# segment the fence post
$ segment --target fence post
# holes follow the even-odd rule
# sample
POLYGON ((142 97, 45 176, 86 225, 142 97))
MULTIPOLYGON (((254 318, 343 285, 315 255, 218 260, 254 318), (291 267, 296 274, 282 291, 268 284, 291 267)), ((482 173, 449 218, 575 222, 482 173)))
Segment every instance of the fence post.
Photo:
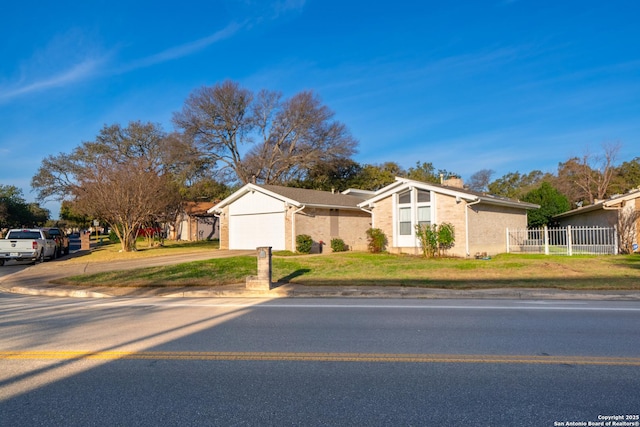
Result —
POLYGON ((544 226, 544 239, 545 251, 545 255, 549 255, 549 243, 548 228, 545 224, 544 226))
POLYGON ((572 248, 573 244, 572 239, 572 232, 571 225, 568 225, 566 229, 567 237, 566 235, 567 241, 567 252, 568 256, 572 256, 572 248))
POLYGON ((618 238, 617 228, 615 228, 613 229, 614 233, 614 243, 613 254, 616 255, 619 253, 618 238))
POLYGON ((507 226, 506 231, 506 253, 510 253, 509 233, 509 229, 507 226))

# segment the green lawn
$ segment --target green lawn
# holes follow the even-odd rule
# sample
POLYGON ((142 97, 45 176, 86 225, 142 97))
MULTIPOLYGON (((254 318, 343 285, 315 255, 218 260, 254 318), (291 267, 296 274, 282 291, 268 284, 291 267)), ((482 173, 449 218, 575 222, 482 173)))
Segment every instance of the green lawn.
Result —
MULTIPOLYGON (((555 256, 503 254, 487 260, 443 258, 439 259, 426 259, 418 257, 385 254, 351 253, 298 256, 273 256, 273 281, 295 283, 312 286, 325 285, 365 286, 370 285, 427 287, 437 288, 468 289, 513 287, 606 290, 621 289, 640 290, 640 255, 614 256, 555 256)), ((213 286, 244 282, 247 275, 256 275, 256 258, 251 256, 222 258, 176 265, 80 276, 65 279, 64 283, 97 286, 213 286)))

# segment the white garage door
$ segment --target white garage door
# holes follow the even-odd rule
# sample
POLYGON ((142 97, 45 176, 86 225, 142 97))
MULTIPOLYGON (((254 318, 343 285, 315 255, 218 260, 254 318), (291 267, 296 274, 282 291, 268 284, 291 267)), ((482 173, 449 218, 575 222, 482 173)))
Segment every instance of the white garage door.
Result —
POLYGON ((229 219, 229 236, 230 240, 229 245, 230 249, 238 249, 245 250, 252 249, 263 246, 271 246, 273 250, 285 250, 284 212, 269 213, 238 215, 231 215, 229 219))

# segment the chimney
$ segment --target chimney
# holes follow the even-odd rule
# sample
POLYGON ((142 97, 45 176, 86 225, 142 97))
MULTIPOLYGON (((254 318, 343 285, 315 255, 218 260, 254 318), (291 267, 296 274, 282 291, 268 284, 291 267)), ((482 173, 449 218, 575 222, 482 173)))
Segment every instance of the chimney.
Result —
POLYGON ((460 188, 464 188, 464 184, 462 179, 457 177, 453 177, 447 179, 443 181, 443 185, 451 187, 460 188))

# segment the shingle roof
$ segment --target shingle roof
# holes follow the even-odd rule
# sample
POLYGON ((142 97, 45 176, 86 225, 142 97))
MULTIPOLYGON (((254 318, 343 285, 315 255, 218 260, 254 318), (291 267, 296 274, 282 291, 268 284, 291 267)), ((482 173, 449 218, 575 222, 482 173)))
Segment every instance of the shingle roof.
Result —
POLYGON ((317 206, 334 207, 351 208, 358 209, 357 205, 363 201, 361 197, 346 195, 339 193, 332 193, 327 191, 323 191, 290 187, 279 186, 275 185, 256 185, 259 187, 271 192, 282 196, 308 206, 317 206))
POLYGON ((189 215, 199 216, 206 215, 209 209, 215 205, 215 203, 209 202, 185 202, 183 205, 185 213, 189 215))

